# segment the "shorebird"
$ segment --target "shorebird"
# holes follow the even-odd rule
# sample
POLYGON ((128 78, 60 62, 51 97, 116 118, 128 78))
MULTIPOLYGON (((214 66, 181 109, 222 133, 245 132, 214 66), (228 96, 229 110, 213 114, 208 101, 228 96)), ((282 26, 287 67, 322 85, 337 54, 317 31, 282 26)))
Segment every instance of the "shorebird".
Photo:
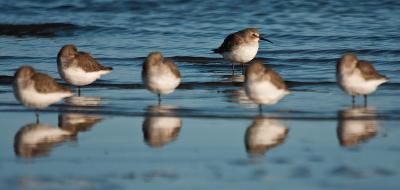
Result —
POLYGON ((225 39, 221 46, 217 49, 213 49, 212 51, 222 55, 224 59, 230 61, 232 64, 232 71, 234 71, 234 63, 242 63, 242 70, 244 73, 244 64, 252 60, 256 55, 258 51, 259 45, 258 41, 261 40, 267 41, 273 44, 273 42, 267 39, 261 37, 257 29, 253 28, 248 28, 229 35, 225 39))
POLYGON ((355 102, 355 96, 364 96, 364 105, 367 106, 367 95, 376 91, 377 87, 383 83, 389 80, 386 76, 379 74, 372 65, 372 64, 366 61, 357 59, 356 55, 352 54, 346 54, 341 57, 337 63, 336 68, 336 76, 337 82, 339 86, 343 91, 352 96, 352 101, 353 107, 355 102))
POLYGON ((159 104, 161 103, 161 99, 160 94, 168 94, 172 93, 179 84, 181 80, 181 76, 179 71, 176 65, 171 61, 163 58, 162 54, 158 52, 154 52, 149 54, 143 64, 143 69, 141 75, 142 81, 145 87, 150 91, 154 93, 158 94, 159 104))
POLYGON ((247 96, 254 102, 259 105, 259 110, 261 115, 262 110, 261 105, 272 105, 277 103, 281 98, 290 93, 290 92, 285 83, 279 75, 279 74, 272 70, 265 67, 263 63, 259 61, 255 61, 248 66, 246 70, 245 75, 244 88, 247 96))
POLYGON ((106 67, 98 63, 89 53, 83 52, 78 52, 76 47, 71 44, 70 45, 66 45, 62 47, 58 54, 57 59, 57 65, 59 74, 62 79, 67 83, 71 85, 78 86, 78 95, 80 95, 80 87, 93 83, 96 80, 102 75, 112 72, 113 67, 106 67))
POLYGON ((19 102, 25 106, 30 107, 36 109, 37 123, 38 121, 39 108, 47 107, 52 104, 59 101, 64 98, 74 95, 73 91, 67 88, 60 84, 54 79, 48 75, 43 73, 36 73, 33 67, 29 66, 21 66, 17 71, 14 76, 13 87, 14 96, 19 102))

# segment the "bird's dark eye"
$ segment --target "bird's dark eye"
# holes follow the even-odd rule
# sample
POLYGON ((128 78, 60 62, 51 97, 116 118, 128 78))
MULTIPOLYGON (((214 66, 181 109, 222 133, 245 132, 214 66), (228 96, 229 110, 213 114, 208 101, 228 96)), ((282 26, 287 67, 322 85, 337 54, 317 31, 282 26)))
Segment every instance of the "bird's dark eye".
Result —
POLYGON ((256 34, 253 34, 253 36, 258 37, 256 34))

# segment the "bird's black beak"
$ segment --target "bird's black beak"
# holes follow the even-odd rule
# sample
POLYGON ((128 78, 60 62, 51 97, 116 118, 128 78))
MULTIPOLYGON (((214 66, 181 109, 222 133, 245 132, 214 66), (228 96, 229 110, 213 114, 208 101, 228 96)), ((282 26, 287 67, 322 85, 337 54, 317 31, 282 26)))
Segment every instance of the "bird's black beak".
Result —
POLYGON ((263 38, 260 36, 259 35, 259 39, 262 40, 267 41, 271 43, 273 43, 273 42, 267 39, 263 38))

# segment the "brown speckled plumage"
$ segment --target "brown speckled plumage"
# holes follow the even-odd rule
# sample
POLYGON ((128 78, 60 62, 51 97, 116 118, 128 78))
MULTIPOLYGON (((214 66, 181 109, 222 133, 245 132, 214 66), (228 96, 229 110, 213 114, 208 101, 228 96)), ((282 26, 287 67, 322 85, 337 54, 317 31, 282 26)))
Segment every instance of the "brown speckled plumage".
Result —
POLYGON ((70 44, 69 45, 65 45, 60 51, 58 54, 57 59, 57 63, 59 67, 69 67, 73 66, 82 68, 84 71, 89 72, 93 72, 103 70, 111 70, 114 68, 110 67, 106 67, 98 63, 89 53, 83 52, 78 52, 76 47, 74 45, 70 44), (61 58, 65 60, 63 64, 61 61, 61 58))
POLYGON ((248 28, 231 34, 226 37, 224 41, 219 48, 211 50, 215 53, 217 53, 222 54, 222 53, 231 51, 233 48, 237 48, 239 47, 238 44, 244 44, 248 43, 254 39, 259 39, 267 41, 271 43, 273 43, 272 42, 266 39, 260 37, 259 34, 258 30, 254 28, 248 28))
POLYGON ((363 78, 368 81, 368 80, 381 79, 388 79, 386 76, 379 74, 372 65, 372 64, 366 61, 362 60, 361 60, 357 62, 356 68, 360 70, 363 78))
POLYGON ((180 72, 179 71, 176 65, 171 61, 167 59, 164 59, 161 53, 157 52, 152 52, 154 53, 149 54, 148 58, 144 61, 143 66, 142 76, 147 76, 149 71, 150 65, 155 66, 163 64, 167 67, 163 67, 165 68, 168 68, 176 77, 181 78, 180 72))
POLYGON ((256 62, 251 63, 246 70, 245 74, 245 78, 246 78, 253 74, 258 76, 260 77, 259 80, 263 80, 267 79, 267 80, 271 81, 271 83, 279 89, 288 89, 285 83, 278 73, 270 69, 267 69, 263 63, 259 61, 254 61, 256 62))
POLYGON ((65 87, 61 84, 59 83, 53 78, 46 74, 42 73, 36 73, 33 67, 29 66, 22 66, 15 74, 15 79, 20 78, 27 80, 28 83, 34 83, 34 87, 38 93, 48 93, 65 92, 69 92, 73 93, 73 91, 65 87))

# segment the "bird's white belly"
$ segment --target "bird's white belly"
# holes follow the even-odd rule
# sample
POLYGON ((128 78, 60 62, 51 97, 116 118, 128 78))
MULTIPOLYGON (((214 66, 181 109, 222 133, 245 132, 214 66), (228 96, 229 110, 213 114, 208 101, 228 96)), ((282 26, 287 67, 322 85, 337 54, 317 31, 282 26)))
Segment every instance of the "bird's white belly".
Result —
POLYGON ((370 80, 366 81, 362 76, 356 74, 344 75, 339 75, 341 74, 337 75, 337 81, 340 88, 344 91, 350 95, 355 96, 367 95, 375 91, 379 85, 387 81, 387 80, 383 79, 375 80, 370 80))
POLYGON ((256 45, 244 46, 240 46, 240 47, 236 49, 232 49, 231 51, 222 53, 223 58, 233 63, 246 63, 252 60, 256 55, 258 51, 259 45, 258 47, 258 42, 254 44, 256 45))
POLYGON ((284 89, 279 89, 269 82, 254 82, 246 81, 244 85, 245 90, 248 97, 253 101, 258 104, 269 105, 275 104, 284 96, 290 93, 284 89))
POLYGON ((142 80, 146 88, 150 91, 157 94, 168 94, 172 93, 175 89, 180 83, 181 79, 172 75, 156 76, 153 75, 152 77, 142 77, 142 80))
POLYGON ((69 84, 76 86, 82 86, 87 85, 92 83, 99 78, 100 78, 101 75, 106 74, 111 72, 112 71, 100 70, 102 71, 90 72, 86 72, 82 69, 77 67, 68 67, 70 68, 58 69, 59 73, 62 79, 69 84))
POLYGON ((15 86, 14 87, 14 94, 17 100, 22 104, 28 107, 35 108, 42 108, 47 107, 52 104, 57 102, 65 98, 73 95, 74 94, 69 92, 59 93, 39 93, 35 90, 33 86, 29 87, 25 89, 21 89, 15 86))

